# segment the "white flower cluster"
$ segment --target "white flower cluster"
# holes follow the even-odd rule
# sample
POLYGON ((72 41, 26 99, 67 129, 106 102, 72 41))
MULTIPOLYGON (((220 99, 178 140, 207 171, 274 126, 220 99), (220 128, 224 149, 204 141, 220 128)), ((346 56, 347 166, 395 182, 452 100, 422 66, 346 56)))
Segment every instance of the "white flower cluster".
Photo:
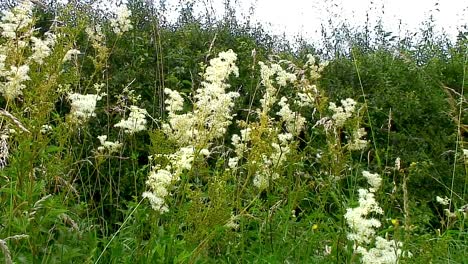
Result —
POLYGON ((251 140, 250 136, 252 129, 249 127, 245 128, 240 131, 241 136, 234 134, 232 135, 231 140, 232 144, 233 144, 236 155, 236 157, 230 158, 228 162, 228 166, 233 169, 237 167, 239 160, 243 158, 244 154, 248 149, 248 144, 251 140))
MULTIPOLYGON (((0 82, 0 91, 5 98, 11 100, 17 97, 22 94, 22 90, 27 86, 23 83, 31 78, 28 75, 29 69, 29 65, 23 65, 18 67, 14 66, 10 66, 10 70, 2 70, 0 67, 0 76, 6 78, 6 82, 0 82)), ((0 59, 0 65, 1 63, 1 57, 0 59)))
POLYGON ((347 99, 341 101, 342 106, 336 106, 336 104, 332 102, 329 104, 329 108, 332 112, 333 110, 332 120, 334 121, 334 125, 337 127, 341 127, 345 124, 346 120, 350 118, 353 114, 355 111, 356 102, 352 99, 351 98, 347 98, 347 99))
POLYGON ((106 50, 107 49, 105 43, 105 36, 100 25, 94 25, 96 26, 86 28, 85 31, 92 43, 93 48, 98 51, 102 52, 106 50))
POLYGON ((158 167, 153 167, 149 174, 148 179, 146 182, 151 191, 147 191, 143 193, 143 197, 148 199, 153 209, 162 213, 168 212, 169 209, 166 203, 165 198, 170 194, 169 189, 172 184, 180 179, 180 175, 186 170, 191 170, 194 157, 194 148, 190 146, 181 148, 176 153, 165 156, 169 159, 170 164, 166 166, 166 168, 162 169, 158 167))
POLYGON ((109 155, 118 152, 122 146, 122 145, 123 144, 118 141, 115 142, 107 141, 107 135, 102 135, 97 137, 100 142, 101 146, 100 146, 96 149, 100 152, 104 152, 107 151, 109 155))
POLYGON ((68 50, 66 54, 65 54, 63 59, 62 62, 64 63, 68 61, 72 60, 73 57, 77 58, 75 57, 80 54, 81 54, 79 50, 75 49, 72 49, 68 50))
POLYGON ((128 118, 127 119, 123 119, 113 126, 115 127, 119 127, 125 130, 124 131, 124 132, 129 134, 133 134, 137 132, 145 130, 147 121, 146 122, 145 116, 148 115, 147 111, 136 106, 132 105, 130 107, 130 113, 128 118))
POLYGON ((262 163, 259 165, 260 167, 254 177, 253 184, 261 190, 268 188, 271 181, 278 179, 281 176, 275 171, 279 168, 284 165, 287 155, 291 152, 290 146, 293 136, 291 133, 284 133, 282 134, 278 134, 278 141, 271 143, 272 151, 273 152, 269 155, 262 154, 262 163))
POLYGON ((101 100, 102 96, 98 94, 89 94, 69 93, 68 98, 71 102, 71 114, 70 114, 72 122, 77 122, 75 123, 81 124, 87 121, 91 117, 95 116, 95 110, 97 101, 101 100))
POLYGON ((286 97, 282 97, 279 103, 277 104, 282 107, 277 113, 277 115, 281 117, 282 121, 284 122, 286 126, 286 130, 296 136, 298 136, 305 126, 306 120, 300 113, 292 111, 290 108, 288 103, 286 97))
POLYGON ((310 77, 312 80, 316 80, 319 79, 323 70, 328 64, 328 62, 322 63, 320 63, 317 67, 315 57, 311 54, 307 54, 308 60, 306 63, 306 65, 310 70, 310 77))
POLYGON ((22 94, 22 90, 27 87, 24 82, 31 79, 28 75, 30 68, 30 63, 34 62, 40 65, 51 53, 56 41, 56 36, 51 32, 45 33, 43 39, 33 36, 33 25, 32 10, 33 6, 30 1, 24 1, 9 11, 4 11, 0 20, 0 26, 1 34, 7 41, 4 45, 0 45, 0 75, 5 81, 0 82, 0 92, 6 99, 10 100, 14 99, 22 94), (10 57, 24 56, 24 54, 28 54, 25 49, 31 44, 32 55, 23 61, 27 62, 23 65, 8 64, 7 62, 14 63, 20 61, 16 59, 7 60, 10 57))
POLYGON ((132 29, 133 27, 130 20, 131 12, 127 7, 126 5, 123 5, 117 9, 116 12, 116 18, 113 18, 110 20, 112 28, 114 32, 115 33, 119 35, 128 31, 132 29))
POLYGON ((393 240, 388 240, 379 236, 376 236, 376 229, 381 226, 381 222, 375 218, 367 218, 372 213, 383 215, 383 211, 375 199, 375 193, 380 187, 382 183, 382 178, 377 174, 373 174, 367 171, 363 171, 363 176, 367 179, 368 183, 371 187, 368 189, 359 189, 359 206, 355 208, 348 208, 344 216, 348 225, 352 230, 347 236, 348 239, 355 242, 356 246, 356 252, 362 255, 361 262, 368 264, 372 263, 383 264, 396 264, 398 259, 402 254, 401 248, 403 243, 393 240), (375 240, 375 247, 368 250, 365 246, 371 243, 374 238, 375 240))
POLYGON ((206 70, 204 76, 205 80, 202 84, 202 87, 196 91, 193 113, 178 114, 183 108, 183 97, 176 91, 165 88, 165 92, 168 96, 165 102, 168 112, 168 123, 162 126, 163 130, 167 136, 174 140, 178 141, 180 145, 193 145, 192 142, 210 142, 215 139, 223 136, 232 119, 231 111, 234 104, 233 100, 240 95, 235 92, 230 92, 226 93, 226 89, 230 86, 224 82, 231 74, 238 76, 238 69, 235 63, 237 56, 232 50, 219 53, 218 57, 210 60, 210 65, 206 70))
POLYGON ((348 149, 351 150, 362 150, 366 147, 368 143, 367 140, 361 138, 363 137, 367 134, 364 128, 358 128, 358 129, 354 131, 351 142, 348 145, 348 149))
MULTIPOLYGON (((32 16, 32 12, 33 4, 29 1, 22 1, 20 4, 9 11, 3 11, 2 17, 0 21, 0 27, 2 30, 2 36, 8 39, 17 40, 18 36, 24 34, 31 35, 32 31, 31 26, 33 21, 32 16), (22 32, 26 30, 28 32, 22 32)), ((19 39, 18 46, 21 47, 26 47, 27 43, 19 39)))
POLYGON ((436 200, 439 204, 444 205, 448 205, 450 203, 450 199, 447 197, 442 198, 438 196, 436 196, 436 200))
POLYGON ((43 134, 47 134, 53 130, 53 127, 47 124, 45 124, 41 126, 40 133, 43 134))
POLYGON ((401 256, 402 252, 401 248, 403 245, 402 243, 394 240, 388 240, 379 236, 377 236, 375 240, 375 247, 368 250, 366 248, 359 246, 356 250, 356 252, 362 255, 361 262, 367 264, 393 264, 398 263, 399 256, 401 256))
POLYGON ((40 65, 41 64, 42 64, 44 59, 48 57, 51 53, 56 41, 56 35, 50 32, 46 32, 48 33, 45 33, 45 38, 44 40, 39 38, 33 37, 31 37, 31 41, 33 42, 33 46, 32 49, 33 53, 30 58, 34 61, 40 65))
POLYGON ((316 95, 318 92, 316 85, 304 84, 306 85, 301 86, 299 92, 298 90, 297 96, 300 98, 295 103, 301 107, 312 106, 315 102, 315 97, 312 95, 316 95))
POLYGON ((163 213, 169 210, 165 200, 169 193, 168 189, 173 183, 177 182, 184 171, 190 170, 195 156, 195 149, 199 150, 198 154, 205 157, 210 155, 209 147, 214 140, 224 136, 227 128, 231 123, 232 117, 231 110, 234 105, 233 100, 240 95, 234 92, 225 93, 229 85, 224 82, 232 74, 238 76, 238 69, 235 63, 237 56, 232 50, 219 53, 218 57, 210 60, 210 64, 206 69, 201 88, 197 90, 194 96, 193 111, 189 113, 182 113, 184 102, 183 97, 176 91, 166 88, 164 92, 167 96, 165 102, 168 113, 168 122, 162 125, 162 130, 168 137, 179 145, 179 149, 173 154, 164 156, 169 159, 169 165, 165 168, 154 167, 151 172, 146 183, 150 190, 144 193, 143 197, 148 198, 153 209, 163 213))
MULTIPOLYGON (((260 100, 262 107, 261 113, 266 114, 268 113, 271 107, 277 100, 276 96, 278 89, 273 84, 272 78, 276 75, 275 79, 277 83, 280 87, 286 86, 287 82, 294 82, 296 79, 296 75, 287 72, 278 64, 272 64, 269 66, 262 62, 259 62, 260 68, 261 82, 265 87, 265 92, 263 98, 260 100)), ((260 112, 260 110, 257 111, 260 112)))
POLYGON ((261 83, 265 88, 263 98, 260 100, 261 104, 261 109, 256 109, 256 113, 259 115, 260 123, 253 122, 245 128, 241 130, 241 136, 234 134, 232 137, 232 142, 234 149, 236 155, 228 160, 228 165, 230 169, 236 170, 240 161, 245 157, 247 157, 249 152, 254 152, 259 145, 264 153, 260 155, 259 160, 247 160, 247 162, 256 167, 256 171, 254 175, 253 182, 254 186, 261 190, 268 188, 271 182, 279 178, 279 168, 281 168, 286 160, 287 156, 291 151, 291 146, 294 136, 298 136, 305 126, 306 119, 297 112, 292 111, 286 97, 282 97, 277 104, 282 108, 275 114, 280 117, 280 122, 269 116, 271 108, 278 101, 277 97, 278 89, 285 86, 289 83, 295 82, 297 79, 296 75, 288 72, 282 68, 280 64, 271 63, 270 66, 263 62, 259 62, 260 67, 261 83), (256 142, 251 141, 250 135, 253 130, 258 128, 258 125, 262 127, 262 137, 268 138, 268 141, 256 142), (279 130, 283 123, 285 127, 285 131, 282 134, 279 130), (277 128, 272 128, 276 125, 277 128))

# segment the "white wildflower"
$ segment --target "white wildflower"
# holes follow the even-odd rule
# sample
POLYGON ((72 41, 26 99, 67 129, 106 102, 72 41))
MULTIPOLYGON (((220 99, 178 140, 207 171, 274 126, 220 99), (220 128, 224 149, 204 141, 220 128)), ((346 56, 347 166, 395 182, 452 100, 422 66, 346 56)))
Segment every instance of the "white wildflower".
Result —
POLYGON ((46 33, 45 34, 45 39, 43 40, 39 38, 33 37, 31 37, 31 41, 33 42, 33 46, 32 49, 33 53, 30 58, 34 61, 39 64, 42 64, 45 58, 47 58, 51 53, 56 41, 56 37, 53 33, 49 32, 48 32, 46 33))
POLYGON ((346 120, 350 118, 353 114, 355 111, 355 107, 356 103, 353 99, 349 98, 348 98, 344 100, 341 100, 342 106, 338 106, 334 103, 332 101, 329 105, 329 109, 333 112, 332 118, 336 127, 341 127, 345 124, 346 120))
POLYGON ((6 78, 7 82, 0 82, 0 91, 4 97, 10 100, 14 99, 22 94, 22 90, 27 86, 23 83, 31 78, 28 75, 29 69, 29 65, 23 65, 19 67, 11 66, 9 71, 7 71, 3 74, 6 78))
POLYGON ((287 81, 292 82, 296 80, 296 76, 294 74, 288 73, 284 70, 282 68, 279 64, 272 64, 269 66, 262 62, 259 62, 260 68, 261 82, 265 88, 264 96, 260 101, 262 106, 262 110, 256 110, 260 113, 267 115, 271 107, 277 100, 276 95, 278 88, 274 87, 272 79, 276 73, 277 76, 276 80, 279 87, 287 85, 287 81))
POLYGON ((7 165, 9 156, 9 146, 7 141, 8 137, 8 135, 6 134, 1 134, 0 139, 0 169, 2 169, 7 165))
POLYGON ((169 211, 169 210, 163 198, 156 196, 154 193, 150 192, 143 192, 142 196, 143 198, 147 198, 149 200, 152 207, 155 211, 159 211, 160 213, 164 213, 169 211))
POLYGON ((229 158, 228 163, 228 167, 232 169, 233 169, 237 168, 239 160, 239 158, 237 157, 232 157, 234 158, 229 158))
POLYGON ((269 185, 268 178, 265 174, 261 173, 257 173, 254 177, 253 182, 254 186, 261 190, 262 190, 266 189, 269 185))
POLYGON ((348 149, 351 150, 362 150, 366 147, 368 143, 367 140, 361 138, 363 137, 367 134, 364 128, 359 128, 353 133, 351 142, 348 145, 348 149))
POLYGON ((41 134, 46 134, 52 131, 53 128, 51 128, 53 127, 47 124, 46 124, 41 126, 41 131, 40 129, 41 134))
POLYGON ((98 151, 104 152, 106 149, 109 154, 117 153, 120 149, 122 147, 122 143, 121 143, 118 141, 114 142, 110 141, 107 141, 107 135, 103 135, 96 137, 99 139, 101 146, 98 147, 98 151))
POLYGON ((463 149, 463 154, 466 159, 468 159, 468 149, 463 149))
POLYGON ((401 161, 400 157, 397 157, 395 161, 395 168, 396 170, 400 170, 401 166, 401 161))
POLYGON ((68 93, 68 98, 71 102, 71 116, 73 121, 81 124, 82 123, 87 121, 91 117, 95 117, 95 110, 97 101, 102 99, 101 95, 95 94, 87 94, 83 95, 78 93, 68 93))
POLYGON ((361 261, 365 264, 393 264, 398 263, 399 256, 402 254, 401 248, 403 243, 392 240, 387 240, 377 235, 375 243, 375 247, 368 250, 366 248, 359 246, 356 250, 356 252, 362 255, 361 261))
POLYGON ((205 149, 201 149, 199 153, 204 156, 207 157, 210 155, 210 151, 208 149, 204 148, 205 149))
POLYGON ((100 25, 94 25, 96 26, 86 28, 85 31, 87 34, 89 39, 91 40, 93 48, 97 50, 104 49, 105 49, 105 36, 102 31, 102 29, 100 25))
POLYGON ((365 178, 366 178, 368 182, 371 187, 369 190, 373 192, 380 188, 382 181, 382 179, 377 173, 373 174, 367 171, 363 171, 362 173, 365 178))
POLYGON ((133 27, 130 20, 131 12, 127 7, 126 5, 121 5, 116 11, 115 17, 110 20, 112 28, 114 32, 115 33, 119 35, 128 31, 132 29, 133 27))
POLYGON ((239 228, 239 224, 237 223, 238 217, 239 216, 235 216, 231 211, 231 216, 227 223, 226 222, 225 227, 230 228, 236 230, 239 228))
POLYGON ((164 92, 167 96, 168 94, 168 98, 165 100, 166 108, 169 112, 169 116, 170 115, 183 110, 184 100, 182 97, 179 92, 166 88, 165 87, 164 92))
MULTIPOLYGON (((33 6, 30 1, 22 1, 20 4, 9 11, 3 11, 2 17, 0 21, 0 27, 2 30, 2 36, 9 39, 16 39, 19 33, 25 29, 29 29, 33 22, 32 17, 32 10, 33 6)), ((27 33, 31 35, 31 31, 27 33)))
POLYGON ((302 117, 300 113, 292 111, 290 108, 288 103, 286 97, 282 97, 279 103, 278 103, 282 108, 277 113, 282 119, 283 122, 285 122, 287 131, 297 136, 304 128, 306 122, 306 118, 302 117))
POLYGON ((446 197, 442 198, 438 196, 436 196, 436 200, 439 204, 444 205, 448 205, 450 203, 450 199, 449 198, 445 196, 446 197))
POLYGON ((372 213, 383 215, 383 211, 375 199, 374 194, 381 185, 382 180, 378 174, 373 174, 367 171, 363 171, 363 175, 371 186, 369 189, 359 189, 359 206, 355 208, 348 208, 344 217, 352 231, 347 236, 349 240, 354 241, 357 246, 355 252, 362 255, 361 263, 373 263, 384 264, 397 263, 397 261, 402 254, 401 248, 403 243, 392 240, 387 240, 379 236, 376 236, 376 229, 381 226, 381 222, 377 219, 367 217, 372 213), (369 249, 365 248, 365 245, 370 244, 373 239, 375 239, 375 247, 369 249))
POLYGON ((63 59, 62 62, 64 63, 71 60, 75 57, 75 59, 77 55, 81 54, 79 50, 75 49, 72 49, 68 50, 66 54, 65 54, 63 59))
POLYGON ((130 113, 128 118, 126 119, 122 119, 121 121, 114 125, 114 127, 119 127, 125 130, 124 131, 124 132, 129 134, 133 134, 137 132, 145 130, 147 121, 146 122, 145 116, 148 114, 146 110, 133 105, 131 106, 130 107, 130 113))

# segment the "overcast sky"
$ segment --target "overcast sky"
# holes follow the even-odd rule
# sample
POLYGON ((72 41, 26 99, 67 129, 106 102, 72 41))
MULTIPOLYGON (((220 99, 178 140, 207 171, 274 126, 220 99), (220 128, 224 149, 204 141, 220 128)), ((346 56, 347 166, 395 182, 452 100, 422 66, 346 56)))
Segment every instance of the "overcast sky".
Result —
MULTIPOLYGON (((439 32, 443 30, 454 40, 460 26, 468 24, 468 0, 462 0, 332 0, 229 0, 237 5, 236 12, 240 19, 250 14, 250 9, 254 10, 250 17, 252 22, 259 22, 270 32, 279 35, 285 33, 289 40, 293 40, 295 36, 300 36, 307 40, 315 41, 320 40, 321 23, 329 27, 338 25, 345 20, 353 26, 364 26, 366 19, 366 13, 370 14, 371 27, 375 25, 377 18, 382 17, 384 22, 384 29, 397 35, 400 20, 404 30, 416 31, 420 27, 422 22, 427 20, 431 13, 435 20, 436 28, 439 32), (332 26, 327 22, 332 17, 332 26)), ((178 14, 177 9, 181 2, 192 1, 196 3, 195 7, 198 12, 206 12, 207 7, 213 7, 218 18, 222 17, 224 10, 223 4, 225 0, 165 0, 171 11, 164 14, 171 20, 175 20, 178 14)), ((119 0, 96 0, 107 5, 111 2, 119 0)), ((147 0, 150 1, 159 2, 159 0, 147 0)))
MULTIPOLYGON (((230 0, 238 5, 238 15, 249 14, 249 8, 254 6, 254 12, 251 17, 252 21, 260 22, 268 29, 277 34, 286 33, 292 40, 292 36, 301 35, 306 39, 318 39, 320 35, 320 25, 332 17, 335 23, 345 20, 355 25, 364 25, 366 20, 366 12, 371 15, 371 21, 375 21, 377 17, 383 17, 386 30, 398 33, 398 26, 400 19, 404 28, 412 31, 418 29, 423 21, 433 14, 438 30, 444 30, 454 39, 457 32, 457 27, 468 24, 468 0, 443 0, 439 1, 429 0, 327 0, 230 0)), ((212 5, 217 10, 223 10, 223 0, 200 0, 200 8, 203 9, 206 4, 212 5)), ((179 2, 176 0, 169 0, 169 2, 179 2)))

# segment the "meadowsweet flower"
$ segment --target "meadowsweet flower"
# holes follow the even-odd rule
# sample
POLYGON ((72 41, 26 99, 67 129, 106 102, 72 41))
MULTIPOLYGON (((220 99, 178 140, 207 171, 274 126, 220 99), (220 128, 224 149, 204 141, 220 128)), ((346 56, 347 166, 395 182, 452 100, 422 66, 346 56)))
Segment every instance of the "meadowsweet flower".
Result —
POLYGON ((359 206, 355 208, 348 208, 345 216, 348 226, 351 228, 352 232, 348 233, 348 239, 355 242, 356 246, 355 252, 362 255, 361 262, 368 264, 373 263, 384 264, 397 263, 397 261, 402 254, 401 248, 403 243, 392 240, 388 240, 379 236, 376 236, 376 229, 381 226, 381 222, 375 218, 367 218, 372 213, 383 215, 383 211, 375 199, 374 194, 381 185, 382 181, 381 177, 377 174, 373 174, 367 171, 363 171, 363 175, 371 186, 369 189, 359 189, 359 206), (375 247, 368 249, 364 246, 370 244, 373 239, 375 239, 375 247))
POLYGON ((168 96, 165 102, 169 113, 168 123, 163 125, 163 131, 171 138, 178 141, 180 145, 190 145, 194 141, 210 142, 214 139, 222 137, 225 133, 227 128, 231 123, 232 117, 231 110, 234 105, 233 100, 240 95, 235 92, 230 92, 226 93, 226 89, 230 86, 224 82, 231 74, 238 75, 238 69, 235 63, 237 56, 232 50, 220 53, 218 57, 210 60, 210 66, 208 66, 204 75, 205 80, 202 84, 201 88, 196 90, 193 113, 178 114, 183 108, 183 99, 179 93, 166 88, 165 92, 168 96))
POLYGON ((23 83, 31 78, 28 75, 29 69, 29 65, 23 65, 19 67, 14 66, 10 66, 10 70, 3 73, 6 78, 6 82, 0 82, 0 91, 4 97, 10 100, 14 99, 22 94, 22 90, 27 86, 23 83))
POLYGON ((239 228, 239 224, 237 222, 239 216, 234 215, 231 211, 231 216, 228 221, 225 225, 225 227, 230 228, 236 230, 239 228))
POLYGON ((348 233, 348 239, 357 242, 358 244, 365 243, 370 243, 372 239, 376 232, 375 229, 380 227, 381 225, 380 221, 374 218, 365 218, 371 213, 375 213, 382 214, 383 212, 376 201, 373 193, 365 189, 359 189, 359 207, 353 208, 348 208, 344 216, 346 220, 352 231, 353 232, 348 233))
POLYGON ((401 161, 400 157, 397 157, 395 161, 395 168, 396 170, 400 170, 401 166, 401 161))
POLYGON ((399 256, 402 254, 401 246, 402 248, 402 243, 394 240, 388 240, 377 235, 375 242, 375 247, 368 250, 366 248, 359 246, 356 250, 356 252, 362 255, 361 262, 367 264, 393 264, 398 263, 399 256))
POLYGON ((228 163, 228 167, 232 169, 233 169, 237 168, 239 160, 239 158, 237 157, 232 157, 234 158, 229 158, 228 163))
POLYGON ((42 125, 40 130, 41 134, 46 134, 52 131, 53 130, 52 126, 51 126, 47 124, 43 125, 42 125))
POLYGON ((164 92, 167 96, 167 99, 165 100, 166 108, 169 112, 169 116, 170 115, 183 110, 184 100, 180 94, 179 92, 166 88, 165 87, 164 92))
POLYGON ((282 107, 277 113, 282 119, 283 122, 285 122, 287 131, 297 136, 304 128, 306 122, 306 118, 302 117, 300 113, 292 111, 290 108, 288 103, 286 97, 282 97, 279 103, 277 104, 282 107))
POLYGON ((265 88, 264 96, 260 101, 262 106, 262 110, 257 110, 265 115, 266 115, 272 106, 277 100, 276 95, 278 88, 274 87, 272 79, 275 75, 277 76, 276 80, 278 85, 281 87, 286 85, 288 81, 292 82, 296 80, 296 76, 294 74, 288 73, 284 70, 282 68, 279 64, 272 64, 269 66, 262 62, 259 62, 260 68, 261 82, 265 88))
POLYGON ((352 116, 355 111, 355 107, 356 103, 353 99, 349 98, 346 99, 341 101, 342 106, 338 106, 334 103, 332 101, 329 105, 329 109, 333 112, 332 119, 333 120, 336 127, 342 127, 346 121, 348 119, 352 116))
POLYGON ((208 149, 204 148, 205 149, 201 149, 199 153, 201 153, 199 154, 204 156, 207 157, 210 155, 210 151, 208 149))
POLYGON ((302 107, 311 106, 315 103, 315 98, 313 95, 317 94, 318 92, 316 85, 312 85, 308 84, 300 86, 300 89, 297 94, 299 100, 294 101, 298 106, 302 107))
POLYGON ((107 135, 102 135, 97 137, 100 142, 101 146, 100 146, 96 149, 101 152, 107 151, 110 154, 117 153, 120 149, 122 147, 122 143, 121 143, 118 141, 114 142, 110 141, 107 141, 107 135))
POLYGON ((366 178, 368 182, 371 187, 369 190, 372 192, 374 192, 378 189, 379 189, 382 183, 382 178, 376 173, 373 174, 367 171, 363 171, 362 173, 365 178, 366 178))
POLYGON ((128 31, 132 29, 133 27, 130 20, 131 12, 127 7, 126 5, 121 5, 116 11, 115 18, 110 19, 112 30, 113 28, 114 33, 118 34, 119 35, 128 31))
POLYGON ((438 196, 436 196, 436 200, 439 204, 444 205, 448 205, 450 203, 450 199, 447 197, 442 198, 438 196))
POLYGON ((75 57, 75 59, 77 55, 81 54, 79 50, 75 49, 71 49, 69 50, 68 50, 66 54, 65 54, 63 59, 62 60, 63 64, 64 63, 71 60, 75 57))
POLYGON ((26 30, 24 29, 29 29, 28 35, 32 33, 30 27, 33 21, 32 18, 32 10, 33 6, 30 1, 22 1, 20 4, 9 11, 3 11, 2 17, 0 21, 0 27, 2 30, 2 36, 8 39, 12 39, 12 40, 17 38, 19 32, 26 30))
POLYGON ((0 77, 1 77, 5 76, 7 72, 5 67, 5 63, 7 56, 3 54, 2 55, 2 51, 0 48, 0 77))
POLYGON ((463 152, 464 158, 467 159, 468 159, 468 149, 464 149, 462 150, 463 152))
POLYGON ((168 113, 168 122, 162 124, 162 131, 180 147, 174 154, 165 155, 170 162, 164 170, 156 169, 151 172, 147 181, 150 191, 144 194, 151 202, 153 209, 163 212, 169 210, 165 202, 169 187, 180 179, 181 174, 187 170, 191 170, 194 159, 195 151, 199 151, 201 157, 206 157, 210 155, 210 147, 213 141, 223 136, 231 123, 232 117, 231 110, 234 105, 234 99, 240 95, 235 92, 225 92, 229 85, 224 82, 232 74, 238 76, 238 69, 235 63, 237 56, 232 50, 219 53, 218 57, 210 60, 210 64, 203 75, 204 79, 200 88, 195 91, 192 113, 179 113, 183 110, 184 102, 183 97, 176 91, 168 89, 164 91, 167 96, 165 102, 168 113))
POLYGON ((108 52, 108 49, 105 43, 106 38, 102 31, 102 29, 100 25, 93 25, 95 26, 85 28, 85 31, 88 36, 88 37, 92 44, 92 46, 98 53, 98 58, 102 58, 101 59, 105 58, 108 52))
POLYGON ((159 211, 160 213, 164 213, 169 211, 169 210, 163 198, 157 196, 152 192, 143 192, 142 196, 143 198, 147 198, 149 200, 152 207, 155 211, 159 211))
POLYGON ((179 149, 175 154, 170 155, 172 163, 175 168, 176 172, 175 175, 178 176, 182 173, 183 170, 189 170, 192 168, 192 164, 194 159, 194 147, 192 146, 186 146, 188 147, 183 147, 179 149))
POLYGON ((127 119, 123 119, 113 126, 115 127, 119 127, 125 130, 124 131, 124 132, 129 134, 133 134, 137 132, 145 130, 147 121, 146 122, 145 116, 148 114, 146 110, 133 105, 131 106, 130 107, 130 113, 128 118, 127 119))
POLYGON ((262 162, 259 169, 255 175, 253 181, 254 186, 262 190, 268 187, 270 182, 277 180, 280 176, 276 171, 276 169, 282 166, 286 161, 287 156, 291 151, 290 144, 293 139, 293 135, 290 133, 282 133, 277 136, 278 141, 272 142, 271 145, 272 151, 269 155, 263 154, 262 157, 262 162))
POLYGON ((78 93, 69 93, 68 98, 71 102, 71 114, 72 121, 80 124, 85 122, 91 117, 95 117, 95 110, 97 101, 101 100, 103 96, 96 94, 87 94, 83 95, 78 93))
POLYGON ((46 33, 45 34, 45 39, 43 40, 39 38, 33 37, 31 37, 31 41, 33 42, 33 46, 32 49, 33 53, 30 58, 30 59, 39 64, 42 64, 44 59, 48 57, 51 53, 56 41, 56 37, 53 33, 49 32, 48 32, 46 33))
POLYGON ((361 138, 363 137, 367 134, 364 128, 359 128, 353 133, 351 142, 348 145, 348 149, 351 150, 362 150, 366 147, 368 143, 367 140, 361 138))

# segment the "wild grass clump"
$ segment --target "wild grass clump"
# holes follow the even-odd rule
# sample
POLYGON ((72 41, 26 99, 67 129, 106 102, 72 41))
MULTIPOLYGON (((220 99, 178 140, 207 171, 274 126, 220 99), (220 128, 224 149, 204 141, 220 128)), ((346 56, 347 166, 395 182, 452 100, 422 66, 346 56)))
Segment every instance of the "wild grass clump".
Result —
POLYGON ((293 263, 384 263, 465 262, 466 249, 467 186, 465 132, 466 33, 461 32, 459 41, 434 53, 426 51, 431 39, 413 46, 393 46, 381 38, 378 46, 355 38, 335 36, 337 41, 350 41, 333 47, 334 56, 305 45, 294 51, 277 44, 260 29, 236 22, 232 15, 224 24, 193 16, 193 5, 187 3, 177 24, 172 25, 147 2, 133 1, 107 13, 82 3, 52 6, 23 1, 2 13, 0 20, 0 211, 0 255, 7 262, 84 263, 235 263, 240 262, 293 263))

